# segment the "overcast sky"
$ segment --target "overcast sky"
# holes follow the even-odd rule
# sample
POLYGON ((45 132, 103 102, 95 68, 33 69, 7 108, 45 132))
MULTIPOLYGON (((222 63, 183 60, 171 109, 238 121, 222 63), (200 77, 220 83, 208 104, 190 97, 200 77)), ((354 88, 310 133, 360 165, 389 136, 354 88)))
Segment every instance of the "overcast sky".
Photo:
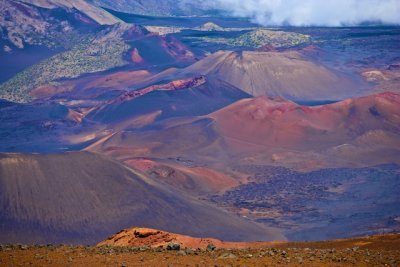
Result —
POLYGON ((227 11, 236 16, 251 17, 254 21, 264 25, 281 25, 308 26, 312 25, 317 26, 330 26, 357 25, 364 22, 380 22, 386 24, 400 24, 400 0, 208 0, 209 5, 214 5, 227 11))

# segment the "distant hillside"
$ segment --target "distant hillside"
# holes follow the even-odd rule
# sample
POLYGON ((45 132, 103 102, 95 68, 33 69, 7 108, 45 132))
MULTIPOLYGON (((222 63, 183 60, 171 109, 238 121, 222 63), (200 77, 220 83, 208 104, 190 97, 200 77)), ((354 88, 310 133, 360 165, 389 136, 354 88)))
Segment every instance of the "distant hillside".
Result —
POLYGON ((267 164, 309 169, 327 167, 370 166, 380 164, 399 163, 400 127, 400 95, 393 93, 385 93, 350 99, 327 105, 315 106, 303 106, 280 98, 260 97, 240 100, 207 116, 177 120, 172 123, 164 122, 155 132, 152 128, 139 131, 124 131, 118 132, 107 140, 92 148, 97 152, 101 152, 123 159, 138 157, 158 158, 182 157, 201 162, 234 164, 246 162, 250 164, 267 164))
MULTIPOLYGON (((12 52, 13 50, 20 49, 30 46, 45 46, 50 48, 57 47, 68 47, 75 44, 76 38, 82 33, 86 33, 95 30, 100 24, 94 19, 86 14, 85 11, 62 5, 49 4, 50 2, 43 1, 43 4, 38 4, 42 1, 12 1, 2 0, 0 3, 0 35, 3 45, 1 48, 4 52, 12 52)), ((108 22, 119 22, 116 19, 108 22)))
POLYGON ((110 25, 122 22, 121 21, 103 9, 91 4, 86 0, 18 0, 15 2, 22 2, 39 7, 42 7, 48 9, 57 9, 59 8, 64 9, 68 9, 72 10, 73 9, 78 10, 96 22, 101 25, 110 25))
POLYGON ((84 73, 98 72, 129 63, 123 59, 123 55, 128 52, 129 46, 122 40, 122 36, 127 27, 121 25, 117 25, 94 34, 89 34, 82 37, 81 42, 74 45, 72 49, 55 55, 19 73, 6 82, 0 85, 0 98, 18 102, 28 102, 31 98, 29 92, 35 87, 46 84, 57 79, 64 78, 72 78, 77 77, 84 73))
POLYGON ((90 4, 82 0, 73 1, 45 0, 22 0, 10 1, 2 0, 0 4, 0 67, 3 71, 0 76, 0 98, 20 102, 30 101, 29 89, 43 82, 47 82, 62 77, 73 77, 78 74, 102 70, 124 64, 122 58, 122 53, 127 50, 127 45, 116 38, 110 46, 111 37, 107 42, 100 42, 99 35, 108 33, 107 26, 122 23, 121 21, 101 8, 90 4), (17 74, 8 84, 3 84, 17 74), (41 65, 30 68, 39 62, 41 65), (93 39, 98 40, 92 43, 93 39))
POLYGON ((130 64, 135 67, 139 66, 143 67, 146 66, 163 65, 193 61, 193 53, 183 44, 175 38, 155 35, 150 33, 144 28, 138 25, 119 23, 114 25, 104 26, 95 31, 79 35, 79 41, 73 42, 68 49, 38 63, 18 73, 10 79, 0 85, 0 98, 16 102, 29 102, 32 98, 30 92, 37 87, 48 85, 54 86, 59 84, 59 79, 68 78, 76 78, 84 74, 99 72, 130 64))
POLYGON ((203 15, 207 14, 211 12, 212 8, 209 3, 203 3, 200 1, 195 2, 193 1, 160 0, 159 0, 90 0, 96 5, 117 11, 122 12, 134 14, 148 15, 159 16, 182 16, 199 15, 203 15))
MULTIPOLYGON (((273 47, 282 48, 288 48, 303 45, 309 44, 311 41, 311 37, 307 35, 292 32, 271 30, 262 28, 252 30, 239 36, 234 38, 208 37, 196 37, 193 39, 201 40, 205 42, 213 43, 224 44, 234 47, 259 48, 268 45, 273 47)), ((202 30, 214 31, 225 30, 217 25, 212 25, 206 24, 198 28, 202 30)), ((229 30, 231 29, 224 29, 229 30)))
POLYGON ((205 75, 214 77, 231 84, 251 95, 256 96, 266 95, 271 96, 280 96, 292 100, 337 100, 354 96, 357 92, 355 88, 362 90, 363 84, 347 76, 316 63, 308 59, 299 52, 292 51, 284 52, 263 52, 243 51, 239 52, 225 51, 218 51, 188 67, 171 74, 167 77, 174 77, 174 79, 182 77, 189 77, 195 75, 205 75), (351 87, 353 91, 349 90, 351 87))
POLYGON ((241 46, 257 48, 261 47, 265 45, 271 45, 275 47, 291 47, 303 44, 309 43, 311 39, 310 36, 302 34, 290 32, 282 31, 274 31, 266 29, 258 29, 242 35, 239 37, 228 42, 232 45, 237 46, 241 46))

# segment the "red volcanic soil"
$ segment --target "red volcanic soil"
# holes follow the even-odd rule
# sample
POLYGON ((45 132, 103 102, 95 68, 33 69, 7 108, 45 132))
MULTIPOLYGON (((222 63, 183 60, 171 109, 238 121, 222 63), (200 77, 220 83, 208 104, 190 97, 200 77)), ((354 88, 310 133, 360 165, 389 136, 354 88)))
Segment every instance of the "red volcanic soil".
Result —
POLYGON ((144 63, 144 59, 141 57, 137 48, 134 48, 134 49, 130 51, 130 57, 132 62, 136 64, 142 64, 144 63))
MULTIPOLYGON (((315 106, 304 106, 279 98, 262 97, 240 100, 207 116, 165 122, 159 131, 122 132, 116 134, 102 144, 98 144, 93 150, 124 160, 140 157, 155 158, 183 157, 208 163, 210 167, 217 162, 227 165, 231 163, 268 164, 284 166, 300 169, 311 169, 329 167, 367 166, 400 162, 400 95, 395 93, 382 93, 343 101, 327 105, 315 106)), ((175 170, 170 181, 184 181, 187 173, 181 175, 175 170)))
POLYGON ((267 44, 258 48, 257 49, 256 51, 261 52, 277 52, 276 46, 275 48, 273 45, 267 44))
POLYGON ((315 57, 315 59, 321 56, 326 53, 325 51, 318 46, 314 45, 308 45, 308 46, 300 48, 290 48, 289 50, 293 51, 297 51, 301 53, 303 55, 309 56, 314 59, 315 57))
POLYGON ((215 120, 215 127, 218 133, 224 137, 232 155, 241 155, 251 161, 261 161, 308 169, 325 166, 348 166, 355 164, 360 166, 399 162, 400 132, 400 95, 393 93, 384 93, 348 100, 328 105, 310 107, 302 106, 284 100, 265 97, 243 100, 216 112, 209 116, 215 120))
POLYGON ((54 86, 56 85, 46 85, 40 86, 36 88, 29 92, 30 96, 32 96, 34 98, 39 99, 50 98, 50 97, 59 93, 63 93, 72 91, 73 90, 73 86, 65 84, 61 84, 63 85, 54 86))
POLYGON ((259 242, 227 242, 212 238, 205 238, 188 236, 154 229, 135 227, 120 231, 107 239, 97 244, 97 246, 134 247, 145 247, 156 248, 165 247, 170 243, 175 243, 180 244, 181 248, 202 249, 207 249, 208 244, 212 244, 218 249, 245 249, 280 248, 295 248, 318 249, 345 249, 351 248, 351 252, 355 253, 358 250, 372 249, 400 250, 400 234, 389 234, 372 236, 341 239, 321 241, 293 242, 283 241, 259 242))
POLYGON ((257 248, 276 245, 285 242, 256 242, 252 243, 240 242, 226 242, 212 238, 199 238, 152 229, 146 228, 132 228, 123 230, 96 245, 99 246, 105 246, 109 245, 113 246, 122 247, 126 246, 133 247, 140 247, 144 246, 156 248, 159 247, 166 247, 170 243, 176 243, 180 244, 182 248, 195 248, 206 249, 209 244, 212 244, 219 248, 241 249, 248 248, 257 248))
POLYGON ((142 172, 159 181, 166 183, 182 190, 191 192, 193 194, 200 194, 198 195, 213 193, 213 194, 220 193, 240 185, 244 180, 207 167, 193 166, 187 166, 167 161, 159 162, 148 159, 130 159, 123 161, 126 165, 142 172))
POLYGON ((189 60, 193 60, 194 56, 194 55, 185 45, 175 38, 171 36, 166 36, 168 37, 162 37, 161 41, 162 39, 161 45, 170 56, 177 59, 182 61, 189 60))
POLYGON ((95 75, 87 79, 83 78, 75 81, 75 86, 83 86, 83 88, 87 89, 100 87, 101 88, 124 89, 135 85, 139 83, 144 79, 151 77, 152 74, 146 70, 140 70, 136 71, 122 71, 107 75, 95 75))
POLYGON ((168 91, 181 90, 190 88, 194 88, 203 84, 206 82, 205 77, 201 76, 193 78, 184 80, 177 80, 164 84, 160 84, 147 87, 139 90, 135 90, 130 92, 128 92, 119 97, 118 101, 128 101, 144 95, 154 91, 168 91))
MULTIPOLYGON (((231 249, 217 248, 213 252, 202 249, 183 249, 179 251, 169 250, 162 248, 151 248, 144 246, 133 247, 129 246, 107 246, 93 247, 71 246, 29 246, 15 245, 0 247, 0 264, 7 266, 30 265, 39 266, 152 266, 156 267, 163 266, 297 266, 330 267, 335 266, 397 266, 400 261, 400 239, 398 234, 318 242, 288 243, 266 244, 262 247, 239 249, 231 249)), ((152 239, 151 235, 142 239, 152 239)))
POLYGON ((84 114, 78 112, 74 110, 69 109, 68 112, 67 119, 68 119, 75 122, 76 123, 81 123, 83 118, 84 118, 84 114))
MULTIPOLYGON (((270 151, 286 149, 293 151, 321 150, 354 142, 362 136, 379 132, 383 133, 382 138, 386 135, 392 135, 399 143, 400 119, 400 95, 393 93, 384 93, 370 96, 347 100, 333 104, 313 107, 301 106, 289 101, 264 97, 242 100, 210 115, 215 121, 217 131, 224 137, 230 148, 237 153, 261 151, 270 151)), ((379 143, 384 144, 388 140, 380 140, 379 143)))

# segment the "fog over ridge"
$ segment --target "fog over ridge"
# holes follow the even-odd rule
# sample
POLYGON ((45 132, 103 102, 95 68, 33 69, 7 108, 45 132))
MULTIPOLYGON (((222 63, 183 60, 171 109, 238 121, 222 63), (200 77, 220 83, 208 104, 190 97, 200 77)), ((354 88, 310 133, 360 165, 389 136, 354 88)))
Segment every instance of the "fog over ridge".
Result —
MULTIPOLYGON (((400 25, 400 0, 205 0, 203 5, 212 8, 221 9, 235 16, 251 18, 255 22, 264 25, 278 26, 282 25, 303 26, 354 26, 369 22, 396 25, 400 25)), ((183 4, 188 4, 192 1, 186 0, 181 0, 183 4)))

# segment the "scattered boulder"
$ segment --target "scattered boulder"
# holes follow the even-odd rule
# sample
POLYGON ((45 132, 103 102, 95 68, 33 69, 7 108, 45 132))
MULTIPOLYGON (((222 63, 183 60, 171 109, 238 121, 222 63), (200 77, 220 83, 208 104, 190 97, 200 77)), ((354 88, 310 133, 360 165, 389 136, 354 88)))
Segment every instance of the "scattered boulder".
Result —
POLYGON ((195 253, 193 249, 187 248, 186 247, 185 252, 187 255, 191 255, 195 253))
POLYGON ((222 254, 222 255, 217 258, 219 259, 233 259, 237 258, 237 256, 231 253, 226 253, 222 254))
POLYGON ((207 245, 207 250, 210 251, 214 251, 216 248, 217 247, 213 244, 211 243, 207 245))
POLYGON ((269 255, 272 256, 276 255, 275 254, 274 251, 269 251, 269 255))
POLYGON ((179 243, 172 243, 172 242, 167 245, 167 250, 172 250, 179 251, 181 246, 180 245, 179 243))
POLYGON ((165 249, 163 247, 159 247, 154 250, 156 252, 163 252, 165 249))

